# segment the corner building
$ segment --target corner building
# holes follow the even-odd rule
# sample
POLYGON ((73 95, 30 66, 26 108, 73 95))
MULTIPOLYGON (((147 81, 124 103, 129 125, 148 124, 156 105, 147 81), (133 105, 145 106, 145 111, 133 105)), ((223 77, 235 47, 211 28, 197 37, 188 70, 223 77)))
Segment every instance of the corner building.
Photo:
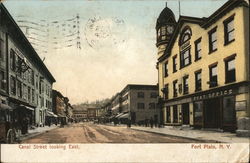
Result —
POLYGON ((161 99, 161 106, 163 114, 163 120, 165 125, 185 125, 197 128, 211 128, 226 131, 237 132, 238 135, 249 135, 250 100, 249 91, 250 93, 249 50, 249 3, 243 0, 229 0, 221 7, 210 16, 206 18, 200 18, 185 16, 180 16, 178 21, 176 22, 174 13, 166 6, 157 19, 156 28, 158 55, 157 69, 158 69, 159 94, 161 99))

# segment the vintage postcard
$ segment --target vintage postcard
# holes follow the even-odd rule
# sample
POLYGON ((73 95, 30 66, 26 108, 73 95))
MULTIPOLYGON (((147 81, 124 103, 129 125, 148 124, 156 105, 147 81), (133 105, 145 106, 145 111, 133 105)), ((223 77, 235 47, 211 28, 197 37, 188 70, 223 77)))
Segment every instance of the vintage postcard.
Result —
POLYGON ((43 162, 231 162, 249 163, 250 113, 250 69, 249 46, 249 0, 243 0, 54 0, 0 0, 0 153, 0 161, 4 163, 43 162))

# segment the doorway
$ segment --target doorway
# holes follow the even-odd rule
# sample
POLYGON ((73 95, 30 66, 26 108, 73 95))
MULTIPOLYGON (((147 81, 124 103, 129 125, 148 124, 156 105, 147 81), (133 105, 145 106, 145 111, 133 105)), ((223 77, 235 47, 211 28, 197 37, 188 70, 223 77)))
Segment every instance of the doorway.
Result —
POLYGON ((184 125, 188 125, 189 123, 190 116, 189 113, 190 113, 189 108, 189 103, 184 103, 186 104, 182 104, 182 121, 184 125))
POLYGON ((221 124, 220 118, 221 114, 221 103, 219 98, 214 98, 216 99, 210 99, 205 101, 204 110, 204 127, 207 128, 220 128, 221 124))

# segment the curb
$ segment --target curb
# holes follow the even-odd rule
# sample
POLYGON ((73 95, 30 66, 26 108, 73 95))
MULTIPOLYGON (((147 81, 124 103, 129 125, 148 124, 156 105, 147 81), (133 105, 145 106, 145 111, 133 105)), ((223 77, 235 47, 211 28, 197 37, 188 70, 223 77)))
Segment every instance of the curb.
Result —
POLYGON ((35 137, 44 133, 51 131, 55 129, 56 129, 60 128, 58 127, 54 128, 49 130, 47 130, 40 132, 36 132, 28 135, 20 138, 20 142, 21 142, 28 139, 35 137))
POLYGON ((228 143, 226 142, 225 142, 214 140, 200 139, 196 138, 192 138, 183 136, 173 135, 165 133, 161 133, 153 131, 144 130, 133 128, 131 128, 131 129, 139 131, 151 133, 160 135, 164 136, 175 137, 187 139, 192 140, 199 141, 203 143, 209 143, 207 142, 212 143, 210 142, 215 143, 228 143))

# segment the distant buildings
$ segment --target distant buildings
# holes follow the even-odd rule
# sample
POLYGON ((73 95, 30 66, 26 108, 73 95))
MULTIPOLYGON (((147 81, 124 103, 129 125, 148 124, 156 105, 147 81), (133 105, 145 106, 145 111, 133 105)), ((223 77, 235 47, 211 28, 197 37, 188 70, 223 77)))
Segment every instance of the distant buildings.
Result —
POLYGON ((229 0, 226 3, 207 18, 200 18, 184 16, 180 16, 179 20, 176 22, 173 12, 167 7, 160 13, 156 23, 158 56, 157 66, 159 78, 159 94, 162 100, 161 108, 164 113, 163 116, 165 125, 187 125, 199 128, 212 128, 236 132, 240 135, 249 134, 250 115, 250 94, 249 49, 249 4, 243 0, 229 0))
POLYGON ((106 119, 109 115, 110 121, 116 121, 122 123, 127 123, 129 119, 133 124, 137 123, 138 124, 142 124, 146 122, 144 121, 149 121, 151 117, 157 123, 160 121, 158 105, 157 106, 158 98, 158 86, 156 85, 138 85, 128 84, 123 90, 115 95, 108 104, 106 104, 103 108, 105 111, 106 119))

